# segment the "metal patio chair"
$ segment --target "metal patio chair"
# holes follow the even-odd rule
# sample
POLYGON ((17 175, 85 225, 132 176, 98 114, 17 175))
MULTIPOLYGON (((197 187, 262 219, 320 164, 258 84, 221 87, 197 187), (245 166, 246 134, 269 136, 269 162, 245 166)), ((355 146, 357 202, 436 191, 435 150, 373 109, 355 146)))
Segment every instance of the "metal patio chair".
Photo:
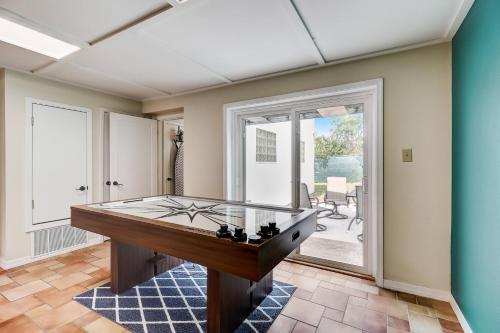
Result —
MULTIPOLYGON (((363 187, 361 186, 357 186, 355 187, 356 195, 356 213, 354 217, 352 219, 349 224, 348 229, 349 231, 351 228, 353 223, 356 222, 356 224, 363 222, 363 187)), ((363 241, 363 234, 359 234, 357 237, 359 241, 363 241)))
POLYGON ((331 211, 328 215, 324 216, 335 219, 347 219, 349 215, 341 214, 338 210, 338 206, 342 205, 347 206, 348 203, 347 198, 347 181, 346 177, 327 177, 327 189, 324 200, 325 204, 331 204, 333 207, 331 211))
MULTIPOLYGON (((302 183, 300 185, 300 207, 303 208, 316 209, 318 213, 318 215, 323 212, 327 212, 331 213, 331 210, 326 208, 322 207, 319 206, 319 201, 317 198, 312 198, 310 197, 307 185, 308 184, 302 183), (311 200, 315 199, 316 200, 316 204, 314 206, 311 200)), ((323 224, 317 223, 316 231, 318 232, 325 231, 327 230, 327 226, 323 224)), ((324 218, 326 216, 318 216, 318 219, 324 218)))

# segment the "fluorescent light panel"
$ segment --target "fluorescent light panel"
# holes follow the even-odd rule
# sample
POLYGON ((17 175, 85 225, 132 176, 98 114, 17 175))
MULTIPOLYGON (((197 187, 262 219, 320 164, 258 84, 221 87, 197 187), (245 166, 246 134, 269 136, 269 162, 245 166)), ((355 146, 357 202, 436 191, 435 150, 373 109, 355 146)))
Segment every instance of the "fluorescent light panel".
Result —
POLYGON ((62 41, 39 32, 21 25, 2 18, 0 18, 0 40, 53 58, 60 59, 80 49, 79 47, 62 41))

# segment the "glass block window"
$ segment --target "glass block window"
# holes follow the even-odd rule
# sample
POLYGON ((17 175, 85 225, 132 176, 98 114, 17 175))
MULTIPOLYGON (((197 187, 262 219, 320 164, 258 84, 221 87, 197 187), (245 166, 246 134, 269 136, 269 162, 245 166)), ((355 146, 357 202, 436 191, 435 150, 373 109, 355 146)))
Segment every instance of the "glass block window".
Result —
POLYGON ((256 131, 256 162, 277 162, 276 149, 276 133, 269 131, 264 130, 257 128, 256 131))
POLYGON ((305 143, 304 141, 300 141, 300 159, 301 163, 305 163, 305 143))

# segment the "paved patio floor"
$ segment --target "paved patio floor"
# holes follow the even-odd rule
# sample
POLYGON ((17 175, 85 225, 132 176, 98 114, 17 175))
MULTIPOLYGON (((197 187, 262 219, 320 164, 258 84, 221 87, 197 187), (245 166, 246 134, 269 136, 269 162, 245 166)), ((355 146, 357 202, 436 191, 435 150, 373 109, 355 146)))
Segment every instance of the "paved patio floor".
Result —
POLYGON ((353 223, 351 230, 348 230, 349 223, 355 215, 356 210, 354 203, 348 207, 340 206, 339 211, 343 214, 349 215, 347 219, 339 219, 321 218, 325 213, 320 214, 320 217, 317 222, 327 227, 327 231, 316 232, 307 240, 301 245, 301 254, 318 258, 361 266, 363 262, 363 243, 359 241, 357 236, 363 232, 363 223, 353 223))

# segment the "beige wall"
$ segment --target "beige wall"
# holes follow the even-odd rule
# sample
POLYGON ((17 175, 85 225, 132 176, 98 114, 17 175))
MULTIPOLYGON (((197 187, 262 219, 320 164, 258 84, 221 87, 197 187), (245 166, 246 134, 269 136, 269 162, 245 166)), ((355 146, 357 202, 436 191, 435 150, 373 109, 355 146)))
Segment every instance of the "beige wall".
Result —
POLYGON ((25 173, 25 101, 28 97, 92 109, 93 123, 93 197, 98 198, 97 186, 98 154, 98 133, 97 128, 101 114, 100 108, 106 108, 130 114, 141 114, 141 103, 89 90, 35 77, 27 74, 6 70, 5 75, 5 128, 5 147, 5 160, 1 160, 5 167, 5 195, 6 203, 5 210, 6 228, 5 232, 6 240, 1 256, 4 261, 10 261, 30 256, 30 248, 29 235, 25 231, 25 173))
POLYGON ((223 88, 144 103, 143 111, 147 113, 184 107, 186 137, 185 146, 185 194, 222 198, 223 194, 223 104, 233 102, 377 78, 384 78, 384 278, 388 279, 443 290, 450 290, 451 128, 451 45, 447 43, 438 45, 273 78, 244 83, 223 88), (414 163, 401 163, 401 148, 413 148, 414 163))

